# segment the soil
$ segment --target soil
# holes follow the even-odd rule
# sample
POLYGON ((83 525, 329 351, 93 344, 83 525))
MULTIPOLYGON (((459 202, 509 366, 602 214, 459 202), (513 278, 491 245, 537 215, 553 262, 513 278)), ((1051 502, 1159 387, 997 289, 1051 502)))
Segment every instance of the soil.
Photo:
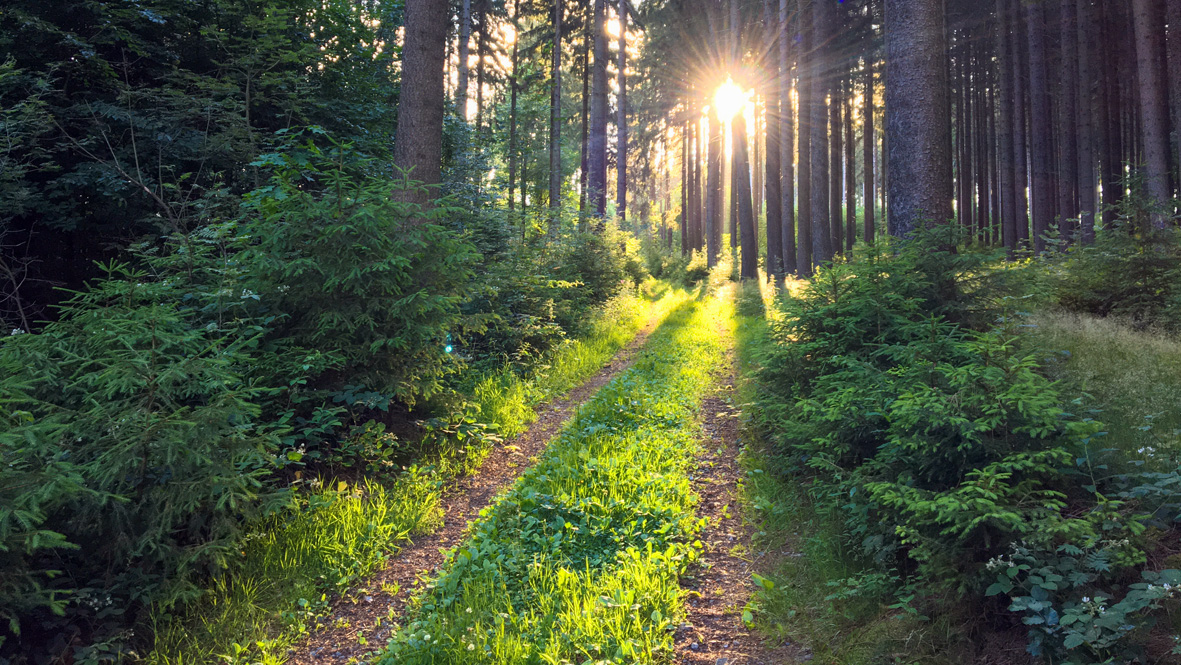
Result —
POLYGON ((744 624, 742 614, 755 589, 752 574, 768 572, 774 565, 768 554, 752 548, 752 528, 743 518, 741 499, 737 493, 742 474, 738 461, 740 442, 739 411, 731 404, 737 375, 732 355, 727 362, 719 388, 704 400, 702 406, 703 448, 692 476, 693 485, 700 498, 696 515, 709 519, 700 536, 704 549, 699 566, 681 579, 681 586, 690 592, 686 602, 687 617, 676 633, 674 662, 695 665, 778 665, 811 660, 811 653, 796 645, 769 647, 754 630, 744 624))
POLYGON ((380 650, 396 630, 417 587, 438 571, 448 552, 466 539, 471 522, 526 470, 581 405, 612 379, 632 365, 654 325, 650 324, 593 377, 564 396, 536 408, 538 417, 529 429, 493 450, 475 475, 460 479, 443 497, 444 525, 437 531, 406 544, 378 573, 334 601, 332 609, 317 630, 294 647, 287 662, 297 665, 362 662, 376 649, 380 650))

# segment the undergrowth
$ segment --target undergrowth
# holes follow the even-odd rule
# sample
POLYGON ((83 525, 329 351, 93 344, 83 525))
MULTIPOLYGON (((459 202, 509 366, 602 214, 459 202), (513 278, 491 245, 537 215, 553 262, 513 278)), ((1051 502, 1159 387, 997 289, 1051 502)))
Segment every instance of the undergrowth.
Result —
MULTIPOLYGON (((381 465, 369 470, 376 480, 351 483, 315 480, 301 483, 312 491, 293 493, 289 504, 270 517, 255 524, 243 541, 239 557, 205 592, 200 601, 173 612, 159 608, 150 621, 156 641, 147 661, 156 665, 180 665, 197 662, 282 663, 293 643, 322 623, 333 597, 378 568, 411 535, 429 533, 441 525, 441 494, 450 479, 476 472, 497 439, 490 432, 520 433, 535 416, 531 407, 574 387, 597 371, 650 320, 662 320, 679 301, 660 285, 651 282, 643 295, 625 294, 613 299, 593 321, 585 338, 564 343, 545 357, 546 362, 529 375, 502 371, 478 382, 471 396, 475 407, 452 419, 434 418, 421 424, 426 439, 417 446, 425 453, 419 462, 389 477, 381 465)), ((382 438, 382 429, 355 432, 354 439, 382 438)))
POLYGON ((679 573, 698 556, 693 537, 700 527, 693 515, 694 498, 687 475, 696 446, 695 410, 724 351, 718 321, 729 314, 725 303, 713 298, 695 302, 682 293, 665 322, 652 334, 633 367, 602 389, 563 430, 542 457, 475 527, 472 537, 451 555, 442 573, 417 600, 417 616, 397 634, 380 663, 656 662, 667 659, 680 606, 679 573))

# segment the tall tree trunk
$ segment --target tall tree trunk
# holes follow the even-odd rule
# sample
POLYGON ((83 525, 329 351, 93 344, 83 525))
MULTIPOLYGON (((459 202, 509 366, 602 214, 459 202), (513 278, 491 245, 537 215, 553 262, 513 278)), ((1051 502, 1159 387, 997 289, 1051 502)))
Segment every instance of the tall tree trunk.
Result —
POLYGON ((842 162, 843 156, 843 123, 842 112, 844 104, 843 92, 835 70, 835 63, 830 62, 831 91, 829 109, 829 144, 830 184, 829 188, 830 198, 829 203, 832 250, 834 255, 844 254, 843 178, 842 162))
MULTIPOLYGON (((1171 122, 1173 145, 1173 165, 1172 172, 1181 174, 1181 0, 1166 0, 1166 21, 1168 26, 1167 45, 1169 96, 1169 102, 1172 115, 1171 122)), ((1175 192, 1181 188, 1181 180, 1174 183, 1175 192)))
POLYGON ((1150 217, 1152 225, 1158 228, 1166 228, 1166 208, 1171 198, 1169 182, 1169 160, 1168 105, 1162 65, 1165 59, 1163 14, 1160 0, 1132 0, 1140 106, 1140 137, 1143 143, 1145 170, 1145 188, 1154 208, 1150 217))
MULTIPOLYGON (((1013 126, 1013 90, 1014 86, 1013 69, 1014 65, 1011 50, 1011 0, 997 0, 998 27, 997 46, 1000 74, 999 89, 1000 93, 998 135, 998 153, 1000 200, 1000 220, 1001 242, 1008 251, 1009 258, 1013 258, 1016 246, 1016 204, 1013 126)), ((1085 3, 1089 0, 1078 0, 1085 3)))
POLYGON ((865 56, 864 79, 863 108, 863 153, 864 171, 863 194, 864 203, 863 222, 863 233, 864 239, 867 244, 873 245, 875 241, 875 221, 874 144, 874 78, 872 53, 865 56))
POLYGON ((1029 180, 1027 146, 1028 128, 1026 120, 1027 101, 1027 70, 1024 49, 1025 40, 1024 35, 1025 22, 1021 5, 1022 0, 1010 0, 1010 14, 1012 33, 1010 41, 1011 51, 1011 69, 1013 76, 1013 114, 1012 118, 1015 185, 1014 209, 1015 213, 1014 219, 1015 245, 1028 249, 1029 229, 1029 211, 1028 192, 1029 180))
POLYGON ((584 19, 584 30, 582 60, 583 67, 582 75, 581 116, 579 198, 579 221, 580 231, 585 232, 589 165, 588 160, 589 153, 588 148, 590 92, 590 63, 592 45, 594 41, 594 28, 596 24, 593 0, 585 0, 586 15, 584 19))
POLYGON ((989 138, 987 119, 989 115, 986 92, 988 82, 985 66, 978 46, 977 57, 973 59, 974 102, 975 114, 974 128, 976 157, 975 161, 976 173, 976 197, 977 205, 976 214, 977 236, 982 244, 988 242, 987 234, 989 225, 989 175, 990 171, 989 138))
POLYGON ((782 212, 780 127, 781 123, 779 57, 779 31, 776 27, 779 0, 763 0, 763 8, 766 51, 769 55, 767 63, 767 84, 764 91, 765 105, 765 134, 766 138, 765 161, 765 190, 767 240, 766 271, 771 278, 783 276, 783 227, 782 212))
POLYGON ((691 226, 690 221, 690 211, 692 200, 691 192, 692 170, 691 154, 689 148, 691 123, 687 121, 682 127, 681 156, 681 206, 680 223, 681 253, 682 257, 689 254, 691 226))
POLYGON ((798 222, 797 266, 800 277, 813 276, 813 241, 814 217, 812 205, 813 195, 812 174, 813 94, 823 97, 816 89, 812 62, 816 56, 812 51, 812 15, 811 0, 798 0, 800 9, 799 29, 801 46, 799 53, 797 68, 800 78, 800 85, 798 106, 799 112, 799 148, 798 199, 799 203, 798 222))
POLYGON ((628 150, 627 99, 627 78, 626 74, 627 60, 627 42, 628 0, 617 0, 620 30, 618 41, 618 65, 617 129, 617 214, 621 222, 626 220, 628 150))
POLYGON ((830 90, 828 42, 832 22, 830 16, 833 10, 829 3, 822 0, 813 0, 812 5, 812 22, 811 83, 812 87, 810 120, 811 146, 812 251, 814 263, 819 264, 830 262, 833 256, 833 250, 830 215, 829 146, 828 128, 829 120, 826 98, 830 90))
POLYGON ((399 193, 400 200, 427 206, 437 193, 433 187, 441 182, 443 117, 445 108, 444 63, 449 24, 449 3, 445 0, 408 0, 405 9, 406 35, 402 51, 402 81, 393 159, 395 167, 432 189, 413 188, 399 193))
POLYGON ((469 81, 471 25, 472 21, 471 12, 471 0, 462 0, 460 21, 457 76, 456 104, 459 117, 466 121, 468 120, 467 109, 469 81))
POLYGON ((484 84, 487 66, 488 54, 488 34, 489 28, 488 23, 489 19, 488 4, 489 0, 478 0, 480 4, 479 9, 479 28, 477 49, 476 100, 476 117, 475 124, 477 131, 483 129, 484 95, 484 84))
POLYGON ((716 265, 721 247, 722 208, 723 204, 721 192, 722 181, 724 140, 721 123, 715 105, 711 105, 709 122, 708 169, 706 187, 706 215, 705 224, 707 259, 707 264, 710 268, 716 265))
MULTIPOLYGON (((510 103, 508 149, 509 176, 508 191, 508 204, 510 212, 515 209, 516 168, 518 159, 518 135, 517 131, 518 113, 518 100, 519 86, 517 74, 519 65, 519 40, 514 40, 511 65, 512 70, 509 81, 510 89, 510 103)), ((519 10, 520 0, 514 1, 513 21, 514 29, 519 28, 519 10)), ((522 183, 522 192, 524 188, 522 183)))
POLYGON ((852 252, 855 243, 856 229, 856 181, 855 154, 856 150, 853 117, 853 80, 850 72, 846 77, 846 93, 843 100, 844 128, 845 137, 844 148, 844 181, 846 224, 845 235, 845 248, 847 252, 852 252))
POLYGON ((695 108, 691 119, 692 128, 692 177, 690 185, 691 198, 690 207, 693 233, 691 251, 700 251, 704 249, 705 237, 702 190, 703 168, 705 156, 703 147, 704 137, 701 130, 701 115, 695 108))
POLYGON ((1097 198, 1095 172, 1095 140, 1092 108, 1096 101, 1095 88, 1095 71, 1093 55, 1094 16, 1090 0, 1075 0, 1077 16, 1076 42, 1078 58, 1078 72, 1079 96, 1077 108, 1078 142, 1078 162, 1080 222, 1080 240, 1084 245, 1094 242, 1094 227, 1097 198))
POLYGON ((596 229, 601 229, 606 213, 607 183, 607 165, 608 77, 607 66, 608 48, 606 0, 594 0, 594 51, 588 146, 588 174, 587 189, 593 214, 600 219, 596 229))
POLYGON ((549 207, 552 211, 549 228, 551 237, 557 234, 559 217, 556 213, 561 204, 561 189, 562 175, 561 152, 561 79, 562 11, 562 0, 554 0, 553 15, 554 41, 552 60, 549 143, 549 207))
POLYGON ((1032 231, 1034 251, 1039 254, 1044 253, 1046 246, 1045 235, 1049 230, 1053 218, 1054 196, 1052 136, 1053 131, 1049 90, 1046 18, 1043 2, 1026 4, 1026 13, 1030 79, 1029 83, 1031 130, 1030 146, 1032 178, 1031 186, 1032 200, 1032 231))
POLYGON ((1061 0, 1060 12, 1061 76, 1062 91, 1059 117, 1061 165, 1059 171, 1059 203, 1058 210, 1063 240, 1070 241, 1076 236, 1078 231, 1075 220, 1079 217, 1078 198, 1078 154, 1079 150, 1078 101, 1079 83, 1076 79, 1078 67, 1076 0, 1061 0))
POLYGON ((780 211, 782 222, 782 264, 785 274, 797 272, 796 240, 795 179, 795 124, 792 103, 792 79, 791 45, 795 33, 789 22, 788 9, 788 0, 779 0, 779 33, 783 36, 778 40, 780 119, 778 134, 779 139, 780 189, 780 211))
POLYGON ((884 0, 885 13, 884 28, 886 48, 886 133, 889 140, 888 225, 891 236, 908 237, 920 226, 945 222, 952 218, 951 148, 949 120, 948 76, 945 61, 946 46, 944 8, 943 0, 884 0))
POLYGON ((739 112, 732 121, 732 130, 734 137, 734 163, 738 214, 737 223, 740 230, 741 246, 741 270, 740 274, 742 279, 756 279, 758 275, 758 238, 753 211, 751 175, 751 164, 748 151, 748 138, 744 113, 739 112))

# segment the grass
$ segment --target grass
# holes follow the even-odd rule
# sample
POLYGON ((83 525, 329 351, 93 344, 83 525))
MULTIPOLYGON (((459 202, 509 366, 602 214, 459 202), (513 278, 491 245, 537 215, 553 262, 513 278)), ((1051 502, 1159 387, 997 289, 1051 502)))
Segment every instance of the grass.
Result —
POLYGON ((478 380, 471 392, 472 401, 480 407, 481 420, 495 425, 503 436, 513 436, 523 431, 536 419, 535 406, 575 388, 596 372, 616 353, 627 344, 652 317, 659 319, 667 314, 669 303, 667 285, 650 280, 640 294, 626 293, 610 301, 591 323, 589 333, 580 339, 567 341, 545 355, 531 372, 524 375, 512 369, 501 370, 478 380))
MULTIPOLYGON (((869 571, 873 568, 847 554, 840 520, 816 510, 807 491, 758 436, 757 427, 744 428, 746 443, 740 462, 746 474, 739 492, 747 519, 756 526, 755 548, 779 554, 765 577, 771 582, 758 588, 748 607, 758 631, 773 644, 793 643, 808 646, 817 664, 856 665, 875 663, 942 663, 935 655, 953 641, 951 620, 941 617, 928 624, 909 614, 887 590, 893 586, 869 571)), ((736 341, 739 370, 738 396, 749 418, 758 389, 757 372, 769 341, 767 318, 779 313, 771 305, 779 290, 773 284, 748 284, 737 296, 736 341)), ((788 281, 784 289, 797 289, 801 283, 788 281)))
POLYGON ((442 573, 417 600, 417 619, 404 626, 381 659, 383 663, 467 663, 660 662, 669 658, 674 620, 681 614, 678 575, 696 557, 694 505, 688 474, 697 445, 696 409, 726 348, 724 327, 730 313, 727 303, 713 298, 694 300, 681 291, 666 321, 652 334, 632 368, 617 377, 580 410, 542 457, 482 518, 470 539, 451 555, 442 573))
POLYGON ((1032 339, 1055 359, 1048 365, 1056 379, 1062 380, 1068 391, 1091 396, 1082 403, 1099 410, 1095 417, 1107 426, 1109 432, 1107 444, 1121 451, 1122 458, 1163 464, 1181 452, 1181 408, 1181 341, 1163 335, 1136 330, 1116 320, 1069 313, 1040 313, 1033 318, 1032 339))
MULTIPOLYGON (((310 493, 294 493, 290 506, 253 527, 228 570, 215 578, 196 603, 172 611, 157 607, 148 622, 156 640, 146 660, 153 665, 181 665, 212 662, 277 664, 285 661, 287 650, 324 617, 331 598, 378 568, 412 534, 429 533, 441 524, 441 493, 445 482, 457 473, 471 472, 487 452, 468 445, 439 445, 428 466, 411 466, 389 483, 366 482, 342 486, 333 481, 310 493)), ((471 399, 482 407, 480 420, 510 436, 524 430, 535 417, 532 407, 550 397, 564 393, 593 375, 650 320, 662 320, 684 298, 658 283, 648 283, 643 295, 626 294, 608 303, 584 338, 570 341, 555 350, 536 371, 527 377, 506 371, 478 382, 471 399)))

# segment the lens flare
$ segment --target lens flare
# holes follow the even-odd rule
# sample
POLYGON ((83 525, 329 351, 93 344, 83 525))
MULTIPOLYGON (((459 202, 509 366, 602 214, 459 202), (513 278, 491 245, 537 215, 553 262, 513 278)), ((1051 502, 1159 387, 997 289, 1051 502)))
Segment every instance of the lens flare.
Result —
POLYGON ((745 91, 729 77, 718 89, 715 95, 715 103, 721 120, 728 120, 744 110, 753 95, 753 91, 745 91))

